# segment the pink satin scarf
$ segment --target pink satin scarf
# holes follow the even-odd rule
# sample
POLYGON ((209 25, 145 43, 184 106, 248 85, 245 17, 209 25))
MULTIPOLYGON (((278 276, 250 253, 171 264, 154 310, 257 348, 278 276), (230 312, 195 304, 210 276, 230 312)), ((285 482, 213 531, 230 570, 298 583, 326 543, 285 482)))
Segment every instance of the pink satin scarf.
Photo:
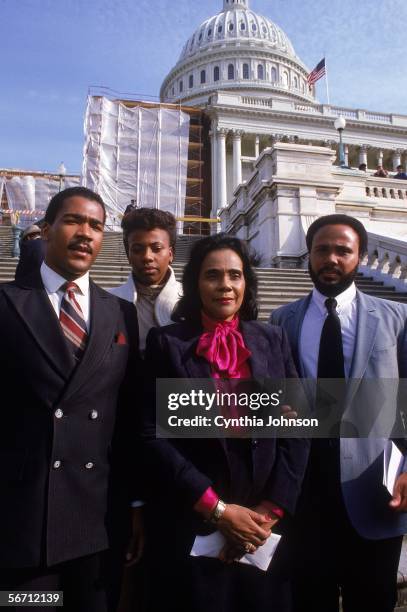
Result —
POLYGON ((242 334, 238 329, 239 325, 239 317, 236 315, 232 321, 215 321, 202 312, 202 323, 205 330, 200 337, 196 350, 196 354, 205 358, 211 365, 213 378, 251 378, 251 372, 250 367, 247 361, 251 353, 245 346, 242 334))

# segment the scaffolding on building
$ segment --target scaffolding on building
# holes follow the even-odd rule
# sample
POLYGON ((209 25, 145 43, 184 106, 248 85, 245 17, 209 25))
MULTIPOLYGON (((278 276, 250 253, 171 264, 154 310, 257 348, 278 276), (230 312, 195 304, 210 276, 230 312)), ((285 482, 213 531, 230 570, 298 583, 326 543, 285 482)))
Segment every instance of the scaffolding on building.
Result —
MULTIPOLYGON (((167 147, 167 159, 162 158, 165 152, 161 149, 161 160, 159 156, 154 157, 155 168, 161 173, 163 164, 172 174, 165 179, 174 180, 178 177, 178 188, 183 180, 182 190, 178 189, 178 194, 182 201, 170 209, 178 218, 180 232, 186 234, 210 234, 210 223, 217 220, 210 219, 211 199, 209 128, 208 120, 200 109, 174 104, 161 104, 154 102, 136 100, 132 94, 119 94, 107 88, 93 87, 89 89, 89 98, 96 100, 100 108, 103 97, 110 102, 132 110, 141 109, 137 112, 150 111, 157 113, 157 117, 165 111, 169 111, 183 117, 186 129, 186 146, 182 152, 185 159, 180 159, 180 150, 176 151, 173 147, 167 147), (181 164, 177 169, 176 163, 181 164)), ((126 207, 133 200, 139 206, 152 206, 168 210, 168 201, 160 201, 160 187, 149 186, 154 196, 148 197, 146 192, 141 199, 140 175, 134 176, 133 188, 129 189, 129 173, 126 178, 127 184, 122 202, 116 201, 113 205, 119 218, 126 207)), ((86 167, 86 150, 89 146, 89 137, 85 144, 83 181, 90 187, 103 192, 94 181, 88 183, 86 177, 89 173, 86 167)), ((137 150, 133 148, 135 157, 131 160, 131 150, 127 151, 127 170, 132 164, 136 174, 136 161, 140 162, 137 150)), ((89 104, 85 123, 85 133, 89 124, 89 104)), ((162 129, 165 125, 157 119, 158 127, 162 129)), ((96 124, 90 127, 96 132, 96 124)), ((155 179, 160 183, 160 174, 155 179)), ((153 132, 151 138, 155 142, 155 137, 153 132)), ((97 154, 94 149, 93 154, 95 158, 97 154)), ((169 187, 168 182, 163 189, 169 187)), ((158 148, 153 144, 154 150, 158 148)), ((102 197, 107 194, 101 193, 102 197)))

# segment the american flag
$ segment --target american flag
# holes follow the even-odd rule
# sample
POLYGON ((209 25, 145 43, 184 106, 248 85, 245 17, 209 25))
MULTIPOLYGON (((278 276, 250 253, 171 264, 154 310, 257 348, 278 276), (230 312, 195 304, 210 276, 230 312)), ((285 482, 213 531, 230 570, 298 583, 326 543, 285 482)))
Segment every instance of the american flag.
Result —
POLYGON ((323 58, 311 72, 308 76, 307 81, 309 86, 311 87, 312 85, 326 74, 325 65, 325 58, 323 58))

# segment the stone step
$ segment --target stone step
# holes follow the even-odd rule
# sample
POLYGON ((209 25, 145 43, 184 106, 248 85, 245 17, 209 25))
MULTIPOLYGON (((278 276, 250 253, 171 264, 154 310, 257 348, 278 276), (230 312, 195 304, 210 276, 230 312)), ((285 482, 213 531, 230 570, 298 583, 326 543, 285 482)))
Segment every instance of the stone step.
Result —
MULTIPOLYGON (((290 277, 290 275, 264 278, 258 270, 256 271, 259 281, 259 290, 266 289, 273 286, 286 287, 294 287, 298 289, 310 290, 313 285, 310 279, 303 278, 299 279, 290 277)), ((107 274, 108 276, 129 274, 131 267, 126 263, 109 263, 109 261, 102 262, 98 260, 91 269, 99 274, 107 274)), ((381 282, 374 281, 367 278, 359 277, 357 280, 357 285, 366 289, 371 289, 380 287, 385 292, 394 292, 394 287, 387 287, 381 282)), ((14 271, 18 260, 15 258, 0 259, 0 272, 6 272, 7 270, 14 271)), ((182 275, 183 265, 174 266, 174 268, 177 278, 181 279, 182 275)))
MULTIPOLYGON (((260 268, 255 271, 258 279, 260 318, 267 319, 271 310, 304 296, 312 289, 312 283, 307 269, 292 269, 260 268)), ((91 271, 91 277, 100 285, 104 287, 115 287, 125 282, 130 272, 130 268, 123 246, 121 233, 105 233, 104 243, 100 254, 91 271)), ((11 228, 0 227, 0 282, 13 280, 17 259, 10 256, 12 243, 11 228)), ((370 276, 364 276, 359 273, 356 280, 358 288, 371 295, 407 303, 407 293, 396 291, 394 287, 386 287, 383 282, 377 282, 370 276)), ((177 279, 181 281, 187 253, 193 242, 201 238, 197 237, 180 237, 178 245, 178 258, 183 252, 185 256, 183 261, 174 261, 173 266, 177 279)))

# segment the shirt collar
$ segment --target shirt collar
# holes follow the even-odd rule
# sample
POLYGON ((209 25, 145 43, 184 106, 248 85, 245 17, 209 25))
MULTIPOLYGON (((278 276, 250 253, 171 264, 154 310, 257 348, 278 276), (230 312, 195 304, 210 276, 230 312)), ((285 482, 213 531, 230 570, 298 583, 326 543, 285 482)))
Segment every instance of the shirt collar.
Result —
MULTIPOLYGON (((335 297, 337 304, 337 311, 340 312, 344 310, 349 307, 356 298, 356 287, 354 282, 347 289, 335 297)), ((321 314, 325 315, 327 312, 325 304, 327 297, 321 293, 314 287, 312 293, 312 301, 317 307, 321 314)))
MULTIPOLYGON (((46 290, 49 294, 55 293, 60 290, 62 285, 67 282, 67 280, 49 267, 44 261, 41 265, 40 272, 43 284, 46 290)), ((88 295, 89 291, 89 272, 86 272, 84 275, 78 278, 74 281, 78 287, 80 292, 84 295, 88 295)))

